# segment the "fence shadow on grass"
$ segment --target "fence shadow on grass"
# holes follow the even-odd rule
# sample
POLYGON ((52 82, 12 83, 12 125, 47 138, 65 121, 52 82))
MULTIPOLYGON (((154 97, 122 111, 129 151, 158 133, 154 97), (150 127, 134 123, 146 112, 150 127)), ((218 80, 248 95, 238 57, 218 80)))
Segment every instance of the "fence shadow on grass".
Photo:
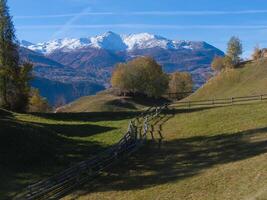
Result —
POLYGON ((204 170, 210 168, 215 165, 234 162, 250 158, 267 152, 267 127, 263 128, 255 129, 229 134, 223 134, 212 136, 201 136, 182 139, 178 139, 170 141, 164 141, 161 149, 157 149, 157 146, 152 142, 142 148, 136 155, 121 162, 111 170, 107 171, 108 176, 103 176, 93 184, 89 184, 82 190, 80 194, 88 194, 96 192, 109 191, 118 191, 142 189, 180 180, 199 174, 204 170))
POLYGON ((31 184, 41 179, 49 177, 71 165, 89 158, 107 149, 109 147, 95 141, 88 141, 74 140, 61 136, 74 137, 72 136, 82 137, 86 137, 115 129, 111 127, 92 125, 67 125, 61 124, 57 125, 45 124, 41 124, 29 122, 24 122, 14 119, 8 112, 4 118, 0 118, 0 176, 1 180, 0 185, 0 199, 12 199, 12 194, 17 192, 31 184))

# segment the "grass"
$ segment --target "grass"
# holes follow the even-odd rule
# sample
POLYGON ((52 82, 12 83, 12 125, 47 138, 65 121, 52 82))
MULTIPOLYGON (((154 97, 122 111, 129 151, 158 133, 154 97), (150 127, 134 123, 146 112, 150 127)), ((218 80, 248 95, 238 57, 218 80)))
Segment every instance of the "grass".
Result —
POLYGON ((237 69, 229 70, 222 72, 217 76, 213 78, 206 84, 187 99, 194 100, 205 100, 210 99, 236 97, 243 96, 258 95, 267 93, 267 61, 266 59, 258 61, 251 62, 244 65, 237 69))
MULTIPOLYGON (((106 171, 94 183, 90 183, 69 195, 65 199, 97 200, 102 199, 134 200, 141 199, 214 200, 234 200, 238 199, 251 200, 262 200, 267 198, 267 102, 256 103, 219 107, 203 107, 188 109, 174 109, 162 117, 155 128, 154 136, 158 139, 157 131, 159 123, 163 125, 163 133, 164 139, 161 146, 155 141, 151 140, 133 156, 123 160, 111 169, 106 171)), ((139 98, 135 99, 115 96, 105 92, 91 97, 84 97, 61 109, 61 112, 78 112, 76 113, 41 114, 23 115, 0 110, 0 125, 1 129, 0 138, 0 199, 8 199, 26 185, 42 178, 47 177, 72 164, 85 159, 102 151, 119 140, 127 128, 128 120, 136 115, 136 111, 157 103, 139 98), (95 113, 78 113, 91 111, 95 113)), ((267 60, 247 64, 237 69, 225 71, 211 80, 188 99, 193 100, 234 97, 267 93, 267 60)))
POLYGON ((137 113, 118 113, 102 113, 42 114, 20 114, 8 112, 0 109, 0 181, 0 199, 9 199, 29 184, 50 176, 67 167, 75 163, 86 159, 102 151, 118 141, 127 129, 128 121, 137 113))
POLYGON ((170 118, 163 126, 163 131, 164 141, 160 150, 156 143, 151 141, 133 157, 126 159, 95 182, 84 187, 65 198, 66 200, 71 199, 91 200, 102 199, 134 200, 141 199, 148 199, 207 200, 234 200, 238 199, 259 200, 267 199, 267 103, 258 103, 260 104, 237 105, 225 107, 209 108, 201 108, 189 110, 175 110, 170 113, 170 118))
POLYGON ((108 90, 107 91, 101 92, 96 95, 83 97, 63 107, 58 110, 60 112, 112 112, 117 111, 115 112, 122 111, 138 111, 150 106, 158 105, 160 105, 168 100, 162 99, 157 100, 155 99, 141 96, 133 97, 127 97, 114 95, 112 91, 108 90))

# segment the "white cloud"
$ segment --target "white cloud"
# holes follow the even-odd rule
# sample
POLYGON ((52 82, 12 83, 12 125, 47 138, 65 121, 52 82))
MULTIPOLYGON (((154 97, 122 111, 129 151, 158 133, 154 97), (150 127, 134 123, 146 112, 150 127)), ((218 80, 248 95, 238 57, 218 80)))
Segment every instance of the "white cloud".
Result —
POLYGON ((52 36, 52 38, 56 38, 61 35, 65 33, 69 30, 72 29, 73 24, 78 20, 85 14, 83 13, 86 13, 92 9, 89 7, 88 7, 86 8, 81 12, 78 14, 74 16, 70 19, 62 26, 60 27, 58 31, 55 32, 52 36))
POLYGON ((267 25, 176 25, 156 24, 110 24, 80 25, 73 25, 73 23, 80 17, 75 17, 67 22, 66 24, 62 25, 39 25, 21 26, 17 26, 17 29, 62 29, 57 33, 61 32, 61 33, 69 29, 82 29, 103 28, 127 28, 131 29, 138 28, 162 29, 256 29, 263 30, 267 29, 267 25))
POLYGON ((229 11, 217 11, 213 10, 215 11, 144 11, 124 12, 91 12, 73 13, 49 15, 42 15, 30 16, 32 15, 26 16, 14 16, 15 19, 27 19, 48 18, 63 18, 81 16, 100 15, 100 16, 109 15, 125 15, 132 16, 145 15, 158 16, 171 15, 175 16, 175 15, 179 16, 180 15, 189 16, 210 15, 235 15, 256 14, 267 14, 267 10, 249 10, 229 11))

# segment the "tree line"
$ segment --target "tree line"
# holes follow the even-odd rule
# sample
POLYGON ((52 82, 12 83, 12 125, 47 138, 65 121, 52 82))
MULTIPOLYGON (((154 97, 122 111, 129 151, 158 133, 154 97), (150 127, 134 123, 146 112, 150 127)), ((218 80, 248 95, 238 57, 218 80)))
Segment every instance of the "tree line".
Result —
POLYGON ((12 18, 9 13, 9 9, 7 5, 7 0, 1 0, 0 3, 0 107, 10 110, 20 112, 24 112, 29 111, 36 112, 50 109, 46 100, 40 96, 39 91, 30 87, 30 80, 32 80, 33 76, 32 70, 33 66, 30 62, 21 62, 19 55, 19 43, 16 37, 15 33, 15 29, 12 20, 12 18))
MULTIPOLYGON (((232 69, 238 67, 243 61, 241 58, 241 56, 243 52, 243 45, 241 41, 238 37, 234 36, 233 37, 232 36, 227 44, 227 51, 225 56, 223 57, 216 57, 214 58, 212 63, 211 64, 212 69, 216 72, 219 72, 228 69, 232 69)), ((254 47, 254 51, 251 56, 251 59, 255 61, 256 60, 258 60, 267 57, 267 49, 263 48, 262 50, 259 46, 254 47)))
POLYGON ((111 84, 113 88, 119 89, 120 94, 127 95, 135 95, 142 94, 151 97, 158 98, 167 93, 178 93, 191 92, 193 89, 193 82, 192 78, 190 74, 186 72, 176 72, 172 74, 168 74, 164 73, 161 65, 156 62, 153 58, 147 57, 140 57, 126 63, 122 63, 118 64, 113 72, 111 80, 111 84))

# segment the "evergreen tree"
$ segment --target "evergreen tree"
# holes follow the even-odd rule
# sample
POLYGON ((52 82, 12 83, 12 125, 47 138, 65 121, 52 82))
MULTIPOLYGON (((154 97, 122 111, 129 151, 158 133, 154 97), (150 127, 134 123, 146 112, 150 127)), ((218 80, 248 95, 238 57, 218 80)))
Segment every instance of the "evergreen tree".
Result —
POLYGON ((9 109, 17 111, 25 111, 28 103, 28 99, 29 87, 28 83, 30 76, 32 65, 25 63, 21 67, 19 61, 18 42, 15 35, 15 31, 11 16, 9 14, 9 9, 7 5, 7 0, 0 0, 0 106, 9 109))

